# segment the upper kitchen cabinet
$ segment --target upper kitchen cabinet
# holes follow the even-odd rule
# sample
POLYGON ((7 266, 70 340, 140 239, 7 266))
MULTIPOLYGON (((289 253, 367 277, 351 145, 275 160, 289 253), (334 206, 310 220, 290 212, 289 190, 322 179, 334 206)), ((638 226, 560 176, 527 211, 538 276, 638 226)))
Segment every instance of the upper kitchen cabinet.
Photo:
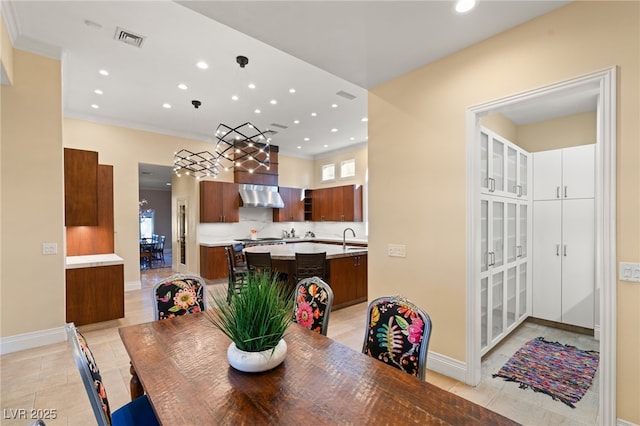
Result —
POLYGON ((218 223, 239 222, 239 207, 240 199, 238 185, 233 183, 210 181, 200 181, 200 223, 218 223))
POLYGON ((98 226, 98 152, 64 148, 64 174, 65 208, 65 226, 98 226))
POLYGON ((305 197, 305 190, 300 188, 295 188, 279 187, 278 192, 279 192, 284 203, 284 208, 273 208, 273 222, 303 222, 305 219, 304 201, 305 197))
POLYGON ((499 195, 514 198, 527 198, 528 192, 529 154, 518 146, 487 129, 482 128, 480 133, 481 153, 481 192, 490 195, 499 195))
POLYGON ((363 202, 362 185, 347 185, 337 187, 314 189, 312 192, 312 221, 336 221, 351 222, 363 220, 363 202))
POLYGON ((534 186, 533 190, 534 200, 577 199, 594 197, 595 173, 595 145, 594 144, 533 153, 534 186))

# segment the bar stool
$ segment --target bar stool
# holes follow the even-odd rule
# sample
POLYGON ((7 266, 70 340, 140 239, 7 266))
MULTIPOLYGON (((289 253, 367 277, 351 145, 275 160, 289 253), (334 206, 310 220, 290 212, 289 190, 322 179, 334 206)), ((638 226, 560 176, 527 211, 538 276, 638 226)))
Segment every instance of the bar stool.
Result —
POLYGON ((325 279, 326 269, 326 252, 316 253, 301 253, 295 252, 295 278, 296 282, 306 278, 310 278, 316 276, 323 280, 325 279))

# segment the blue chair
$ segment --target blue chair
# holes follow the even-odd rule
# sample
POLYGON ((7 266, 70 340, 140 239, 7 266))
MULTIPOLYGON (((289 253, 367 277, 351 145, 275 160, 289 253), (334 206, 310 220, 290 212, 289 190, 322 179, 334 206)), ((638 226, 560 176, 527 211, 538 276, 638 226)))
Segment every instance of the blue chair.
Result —
POLYGON ((111 413, 107 396, 98 367, 84 336, 78 331, 73 323, 67 323, 66 328, 67 337, 71 346, 74 358, 90 401, 98 426, 154 426, 159 424, 147 396, 143 395, 111 413))
POLYGON ((154 316, 156 320, 160 320, 192 313, 200 312, 206 310, 206 284, 203 278, 195 275, 179 274, 175 274, 155 284, 152 290, 152 296, 154 300, 154 316))
POLYGON ((411 302, 400 296, 389 296, 375 299, 368 305, 366 330, 362 352, 387 364, 425 381, 428 348, 432 325, 429 315, 423 310, 411 302))
POLYGON ((300 280, 296 286, 295 290, 294 309, 294 321, 302 326, 317 332, 323 335, 327 334, 329 319, 334 297, 332 289, 328 284, 318 277, 311 277, 300 280))

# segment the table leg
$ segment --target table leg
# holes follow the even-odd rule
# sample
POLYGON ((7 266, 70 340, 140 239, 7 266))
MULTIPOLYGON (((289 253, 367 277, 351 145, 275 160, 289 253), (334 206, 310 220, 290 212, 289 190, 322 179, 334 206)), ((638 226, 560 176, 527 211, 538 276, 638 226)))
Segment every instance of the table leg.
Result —
POLYGON ((136 372, 132 364, 130 366, 131 379, 130 382, 130 387, 131 399, 132 401, 136 399, 144 394, 144 390, 140 382, 136 372))

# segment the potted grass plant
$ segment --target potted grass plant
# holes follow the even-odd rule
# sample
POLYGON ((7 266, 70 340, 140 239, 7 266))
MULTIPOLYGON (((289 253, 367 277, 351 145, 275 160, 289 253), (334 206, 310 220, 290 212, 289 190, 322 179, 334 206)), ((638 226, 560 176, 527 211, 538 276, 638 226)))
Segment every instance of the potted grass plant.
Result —
POLYGON ((260 272, 250 272, 240 293, 235 293, 229 298, 221 292, 213 294, 212 299, 214 308, 206 311, 209 321, 232 341, 227 351, 228 363, 236 369, 246 372, 257 372, 269 370, 279 365, 286 356, 287 346, 283 336, 292 319, 293 296, 286 288, 286 283, 281 282, 267 270, 260 272))

